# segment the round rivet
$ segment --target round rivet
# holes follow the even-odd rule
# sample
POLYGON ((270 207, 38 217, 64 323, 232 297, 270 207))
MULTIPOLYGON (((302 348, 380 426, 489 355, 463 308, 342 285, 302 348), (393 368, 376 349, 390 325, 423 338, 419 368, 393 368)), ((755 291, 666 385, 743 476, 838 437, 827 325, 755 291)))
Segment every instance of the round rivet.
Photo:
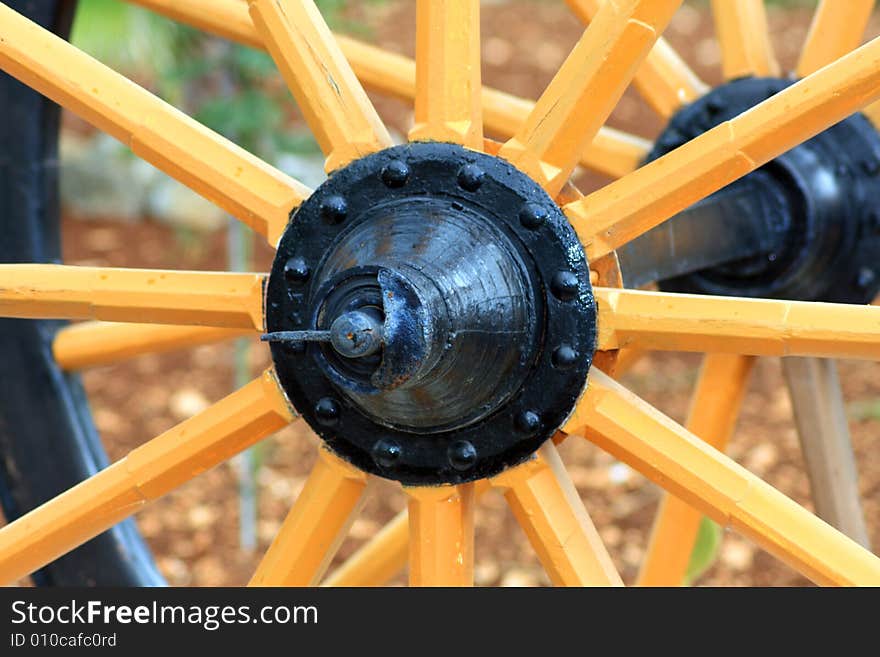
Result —
POLYGON ((393 160, 385 165, 381 173, 381 178, 384 184, 391 188, 399 188, 406 184, 410 174, 410 170, 406 163, 400 160, 393 160))
POLYGON ((472 164, 467 164, 460 169, 457 178, 458 184, 467 191, 474 192, 481 186, 485 177, 485 172, 479 166, 472 164))
POLYGON ((534 230, 540 227, 547 219, 549 214, 545 207, 534 203, 527 203, 522 209, 519 214, 519 218, 522 225, 527 229, 534 230))
POLYGON ((309 277, 310 273, 310 269, 303 258, 296 256, 290 258, 285 262, 284 269, 284 275, 286 280, 290 283, 304 283, 309 277))
POLYGON ((551 282, 551 291, 557 298, 563 301, 569 301, 573 299, 577 296, 579 289, 578 279, 576 275, 569 271, 560 271, 555 274, 551 282))
POLYGON ((338 423, 340 414, 339 404, 334 399, 326 397, 319 400, 315 406, 314 411, 318 422, 325 426, 332 426, 338 423))
POLYGON ((306 352, 306 343, 299 341, 286 341, 281 343, 283 351, 290 355, 300 355, 306 352))
POLYGON ((329 224, 337 224, 343 222, 347 215, 348 207, 345 198, 339 195, 331 195, 323 200, 320 205, 319 210, 322 220, 329 224))
POLYGON ((521 412, 516 416, 515 423, 517 430, 526 435, 531 435, 535 433, 540 429, 541 423, 540 416, 535 412, 530 410, 526 410, 521 412))
POLYGON ((387 468, 393 467, 400 458, 402 451, 401 446, 395 441, 385 439, 381 439, 374 444, 372 451, 372 455, 374 460, 380 467, 387 468))
POLYGON ((566 369, 576 364, 578 359, 578 354, 576 350, 569 345, 563 344, 556 348, 552 355, 552 362, 553 366, 562 369, 566 369))
POLYGON ((869 289, 874 283, 876 281, 877 275, 873 270, 867 267, 862 267, 857 274, 856 284, 861 289, 869 289))
POLYGON ((458 471, 464 471, 470 469, 475 464, 477 457, 477 453, 473 444, 468 441, 460 440, 452 444, 448 449, 448 458, 451 466, 458 471))

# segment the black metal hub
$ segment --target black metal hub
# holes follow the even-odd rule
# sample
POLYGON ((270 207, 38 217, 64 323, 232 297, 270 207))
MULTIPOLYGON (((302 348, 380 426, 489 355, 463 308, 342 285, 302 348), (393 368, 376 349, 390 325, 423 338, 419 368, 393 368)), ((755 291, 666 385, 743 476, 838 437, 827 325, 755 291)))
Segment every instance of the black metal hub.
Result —
MULTIPOLYGON (((734 183, 694 209, 700 215, 693 224, 695 230, 714 216, 730 225, 730 221, 751 221, 755 226, 738 229, 741 244, 730 243, 729 252, 742 254, 752 248, 751 255, 663 281, 660 286, 665 290, 719 295, 868 304, 880 290, 880 135, 863 115, 857 113, 734 183)), ((679 112, 671 121, 648 157, 651 161, 754 106, 794 83, 790 80, 745 78, 721 86, 679 112)), ((706 228, 707 239, 713 240, 710 229, 706 228)))
POLYGON ((587 265, 580 243, 561 211, 538 185, 505 161, 448 144, 424 143, 395 147, 356 161, 333 174, 295 213, 281 241, 267 288, 267 327, 278 378, 297 409, 332 450, 365 471, 410 484, 456 483, 490 476, 529 457, 563 423, 583 390, 596 344, 596 314, 587 265))

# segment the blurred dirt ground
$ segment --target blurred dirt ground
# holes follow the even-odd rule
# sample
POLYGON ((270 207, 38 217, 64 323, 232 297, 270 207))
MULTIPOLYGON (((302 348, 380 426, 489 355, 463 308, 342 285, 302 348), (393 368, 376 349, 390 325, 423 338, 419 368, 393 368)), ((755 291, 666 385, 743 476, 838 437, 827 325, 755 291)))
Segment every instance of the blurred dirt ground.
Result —
MULTIPOLYGON (((301 488, 314 460, 316 440, 303 426, 282 431, 262 444, 264 464, 259 479, 260 502, 259 551, 248 555, 239 550, 234 465, 220 466, 143 511, 137 520, 169 582, 182 585, 235 585, 245 583, 301 488)), ((232 355, 230 345, 215 345, 178 353, 144 357, 125 363, 84 374, 96 421, 113 460, 231 391, 232 355)), ((583 30, 562 2, 484 2, 483 25, 483 82, 525 97, 537 97, 583 30)), ((660 494, 654 485, 582 440, 570 439, 560 448, 568 468, 625 581, 634 581, 660 494)), ((809 491, 777 360, 765 359, 757 367, 730 452, 736 460, 809 508, 809 491)), ((226 240, 223 235, 187 241, 156 224, 121 225, 67 221, 65 225, 65 261, 78 264, 208 269, 224 269, 226 240)), ((524 536, 499 495, 488 494, 478 510, 475 578, 478 585, 539 585, 549 583, 524 536)), ((858 455, 865 509, 875 546, 880 544, 880 371, 876 364, 845 362, 841 366, 845 394, 852 412, 852 431, 858 455)), ((699 363, 698 355, 656 355, 639 362, 624 383, 677 420, 683 421, 699 363)), ((808 582, 736 534, 725 533, 718 562, 697 582, 703 585, 800 585, 808 582)), ((719 58, 710 19, 702 5, 685 5, 665 35, 708 83, 719 83, 719 58)), ((400 53, 413 54, 414 11, 412 2, 388 2, 377 9, 349 11, 349 18, 369 24, 373 40, 400 53)), ((336 560, 344 559, 404 506, 403 496, 394 485, 383 483, 374 490, 336 560)), ((772 36, 781 62, 790 70, 805 35, 811 12, 807 9, 770 10, 772 36)), ((652 138, 662 126, 631 90, 615 112, 610 125, 652 138)), ((402 134, 411 119, 409 106, 373 94, 381 113, 402 134)), ((257 345, 252 351, 254 373, 267 365, 267 350, 257 345)), ((598 177, 583 175, 578 180, 585 192, 604 182, 598 177)), ((272 253, 265 247, 257 253, 258 269, 268 269, 272 253)))

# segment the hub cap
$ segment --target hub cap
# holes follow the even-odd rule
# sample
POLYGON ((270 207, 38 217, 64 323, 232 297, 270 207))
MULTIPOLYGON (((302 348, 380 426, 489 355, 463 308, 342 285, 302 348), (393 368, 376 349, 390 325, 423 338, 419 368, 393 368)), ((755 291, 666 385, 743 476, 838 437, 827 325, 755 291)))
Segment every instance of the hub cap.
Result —
POLYGON ((364 158, 333 174, 295 214, 280 244, 267 289, 267 328, 278 336, 271 346, 278 376, 292 402, 331 449, 365 471, 413 484, 462 482, 492 475, 526 458, 563 423, 583 389, 595 345, 595 309, 588 267, 578 240, 560 210, 536 184, 505 161, 451 145, 426 143, 396 147, 364 158))

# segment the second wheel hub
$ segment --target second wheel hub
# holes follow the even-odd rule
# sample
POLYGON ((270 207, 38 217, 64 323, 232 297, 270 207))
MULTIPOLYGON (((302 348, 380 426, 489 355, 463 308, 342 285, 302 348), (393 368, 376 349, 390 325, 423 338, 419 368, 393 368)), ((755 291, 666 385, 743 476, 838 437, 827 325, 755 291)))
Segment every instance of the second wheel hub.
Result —
POLYGON ((503 160, 446 144, 413 144, 387 150, 362 159, 333 174, 295 214, 281 242, 267 290, 267 329, 298 339, 273 343, 272 351, 280 381, 293 402, 330 448, 362 469, 411 484, 459 482, 489 476, 527 457, 562 424, 583 389, 595 344, 595 307, 582 248, 560 210, 536 184, 503 160))

